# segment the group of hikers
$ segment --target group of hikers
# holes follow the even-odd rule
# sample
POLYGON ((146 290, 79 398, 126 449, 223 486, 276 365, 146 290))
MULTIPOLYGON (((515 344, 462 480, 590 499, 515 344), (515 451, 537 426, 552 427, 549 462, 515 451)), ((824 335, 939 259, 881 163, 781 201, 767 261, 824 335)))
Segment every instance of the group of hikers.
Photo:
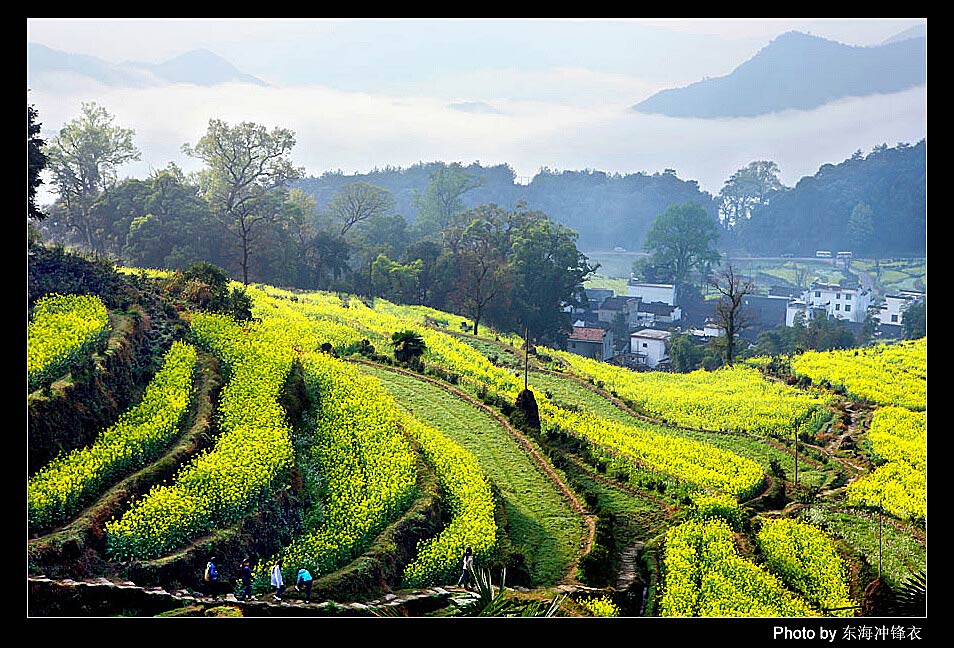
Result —
MULTIPOLYGON (((207 562, 203 576, 204 591, 213 598, 217 598, 222 589, 215 556, 211 556, 207 562)), ((276 589, 272 596, 272 601, 281 602, 286 589, 282 571, 283 560, 278 557, 270 567, 270 585, 276 589)), ((240 564, 240 578, 242 586, 241 600, 254 600, 252 589, 253 576, 250 559, 246 556, 240 564)), ((470 547, 466 547, 462 561, 462 571, 457 583, 458 588, 462 586, 467 590, 474 583, 473 572, 473 553, 470 547)), ((306 602, 310 602, 313 580, 311 573, 303 565, 298 569, 295 588, 297 592, 304 592, 306 602)))
MULTIPOLYGON (((216 564, 216 556, 211 556, 207 562, 203 576, 204 592, 216 599, 222 591, 222 585, 216 564)), ((250 559, 246 556, 240 564, 240 579, 243 590, 239 596, 241 600, 254 600, 252 589, 253 576, 250 559)), ((278 558, 272 565, 270 571, 270 583, 275 589, 272 599, 277 602, 281 601, 286 589, 282 572, 282 559, 278 558)), ((311 573, 305 567, 300 567, 297 573, 295 590, 304 592, 306 602, 310 602, 313 580, 311 573)))

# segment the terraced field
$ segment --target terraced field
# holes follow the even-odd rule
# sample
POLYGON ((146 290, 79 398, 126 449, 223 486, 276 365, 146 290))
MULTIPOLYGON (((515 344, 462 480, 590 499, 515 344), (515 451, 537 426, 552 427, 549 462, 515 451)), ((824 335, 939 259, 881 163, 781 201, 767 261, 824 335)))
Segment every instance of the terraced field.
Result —
MULTIPOLYGON (((926 567, 925 509, 890 502, 918 501, 926 485, 926 418, 918 401, 879 402, 860 387, 840 388, 832 377, 803 391, 746 368, 683 376, 636 374, 541 348, 551 362, 532 355, 529 386, 540 424, 517 407, 523 385, 520 339, 492 332, 478 339, 460 332, 461 316, 347 296, 252 286, 254 321, 238 322, 225 315, 183 310, 182 340, 140 341, 144 353, 195 348, 174 391, 186 399, 157 401, 145 385, 158 375, 162 357, 130 408, 161 412, 163 446, 84 490, 83 499, 31 521, 30 586, 44 593, 41 615, 99 609, 93 601, 71 602, 69 579, 105 579, 117 587, 173 586, 167 605, 211 605, 211 590, 198 578, 208 557, 218 556, 225 598, 239 592, 237 562, 248 554, 255 560, 254 594, 265 598, 273 589, 266 575, 271 561, 283 556, 285 581, 293 584, 299 566, 314 573, 316 596, 353 605, 346 614, 416 588, 453 586, 463 546, 475 545, 479 563, 498 579, 504 565, 526 591, 523 611, 561 591, 586 591, 586 601, 607 596, 601 605, 564 601, 562 614, 736 615, 852 616, 869 608, 865 591, 881 571, 890 587, 899 587, 926 567), (401 364, 394 358, 391 334, 416 331, 426 346, 421 364, 401 364), (873 415, 846 418, 855 404, 873 415)), ((899 381, 901 389, 884 384, 876 394, 916 393, 926 381, 926 350, 901 347, 826 358, 810 371, 837 366, 837 375, 878 371, 877 379, 857 385, 899 381)), ((77 405, 65 391, 30 398, 31 416, 39 417, 55 401, 64 413, 77 405)), ((108 366, 97 358, 103 347, 86 345, 78 358, 91 378, 108 366)), ((101 432, 133 439, 132 428, 106 426, 101 432)), ((90 330, 102 331, 103 314, 97 309, 90 330)), ((71 359, 52 373, 70 371, 71 359)))

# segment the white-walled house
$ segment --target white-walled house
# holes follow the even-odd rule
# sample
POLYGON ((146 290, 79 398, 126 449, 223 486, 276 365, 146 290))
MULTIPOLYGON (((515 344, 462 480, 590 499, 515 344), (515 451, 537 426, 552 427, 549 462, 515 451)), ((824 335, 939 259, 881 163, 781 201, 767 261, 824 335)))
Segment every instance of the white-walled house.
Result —
POLYGON ((817 312, 824 312, 827 316, 856 323, 863 323, 872 299, 870 291, 858 288, 851 288, 814 282, 811 286, 803 295, 802 299, 789 302, 786 312, 786 326, 793 326, 795 314, 800 311, 805 314, 806 322, 817 312))
POLYGON ((630 334, 630 353, 635 356, 638 364, 643 364, 650 368, 654 368, 662 362, 669 360, 669 347, 671 336, 671 332, 651 329, 644 329, 630 334))
POLYGON ((912 291, 903 291, 898 295, 885 295, 885 302, 882 306, 879 312, 879 320, 881 324, 902 325, 904 312, 910 306, 920 301, 924 297, 924 293, 912 291))
POLYGON ((676 293, 674 284, 665 284, 643 283, 630 279, 627 285, 628 297, 639 297, 644 304, 656 302, 661 302, 671 306, 675 306, 676 293))
POLYGON ((636 325, 646 327, 650 327, 659 324, 669 325, 680 320, 682 312, 680 307, 667 304, 663 302, 655 302, 649 303, 639 300, 636 315, 636 325))
POLYGON ((714 320, 707 317, 702 328, 690 328, 687 332, 691 335, 700 338, 702 338, 707 341, 712 338, 723 336, 725 335, 725 329, 714 320))

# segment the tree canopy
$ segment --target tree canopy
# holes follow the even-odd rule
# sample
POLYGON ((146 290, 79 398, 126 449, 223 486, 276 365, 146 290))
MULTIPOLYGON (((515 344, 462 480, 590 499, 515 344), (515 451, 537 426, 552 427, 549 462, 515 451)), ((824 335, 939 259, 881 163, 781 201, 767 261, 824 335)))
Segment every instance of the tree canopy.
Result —
POLYGON ((302 176, 303 169, 294 166, 288 156, 295 144, 295 135, 291 130, 277 127, 270 131, 263 125, 247 122, 232 126, 221 120, 211 119, 205 134, 194 147, 186 143, 182 148, 184 153, 205 162, 207 168, 200 173, 200 185, 214 215, 241 243, 241 264, 244 284, 249 282, 249 256, 257 234, 264 223, 275 219, 280 211, 281 201, 275 193, 290 181, 302 176))
POLYGON ((43 149, 46 143, 39 135, 42 124, 36 121, 38 113, 32 105, 28 105, 28 217, 40 221, 48 216, 36 206, 36 189, 44 182, 39 176, 48 163, 48 158, 43 149))
POLYGON ((692 203, 671 206, 657 217, 646 237, 644 249, 651 253, 651 263, 658 269, 665 269, 665 279, 678 283, 689 282, 690 274, 695 270, 706 276, 708 267, 719 263, 721 257, 713 245, 719 238, 718 225, 700 205, 692 203))
POLYGON ((94 204, 102 194, 115 185, 119 167, 128 162, 140 159, 140 152, 133 143, 134 130, 114 125, 114 117, 94 102, 82 103, 82 114, 64 125, 47 147, 48 164, 68 225, 80 231, 89 250, 102 251, 102 244, 96 234, 91 215, 94 204))

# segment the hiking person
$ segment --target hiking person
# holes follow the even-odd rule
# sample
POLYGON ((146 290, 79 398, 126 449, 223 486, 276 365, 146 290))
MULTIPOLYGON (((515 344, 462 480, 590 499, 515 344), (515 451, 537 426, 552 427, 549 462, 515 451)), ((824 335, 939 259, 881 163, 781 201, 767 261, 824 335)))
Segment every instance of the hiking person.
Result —
POLYGON ((241 579, 243 587, 243 592, 242 596, 243 600, 248 600, 252 598, 251 587, 252 589, 252 574, 249 557, 246 557, 241 564, 241 579))
POLYGON ((219 577, 215 563, 216 558, 215 556, 211 556, 206 566, 203 578, 207 592, 212 598, 217 598, 219 577))
POLYGON ((281 568, 282 564, 282 560, 280 558, 276 560, 271 569, 271 585, 276 587, 276 591, 273 595, 273 600, 278 601, 282 601, 281 597, 285 589, 281 568))
POLYGON ((296 591, 298 591, 300 586, 303 586, 305 591, 305 601, 310 603, 310 599, 313 582, 313 578, 307 569, 300 567, 298 571, 296 586, 296 591))
POLYGON ((459 588, 463 582, 465 589, 468 588, 469 583, 472 582, 473 556, 472 549, 468 546, 465 551, 462 564, 462 572, 457 584, 459 588))

